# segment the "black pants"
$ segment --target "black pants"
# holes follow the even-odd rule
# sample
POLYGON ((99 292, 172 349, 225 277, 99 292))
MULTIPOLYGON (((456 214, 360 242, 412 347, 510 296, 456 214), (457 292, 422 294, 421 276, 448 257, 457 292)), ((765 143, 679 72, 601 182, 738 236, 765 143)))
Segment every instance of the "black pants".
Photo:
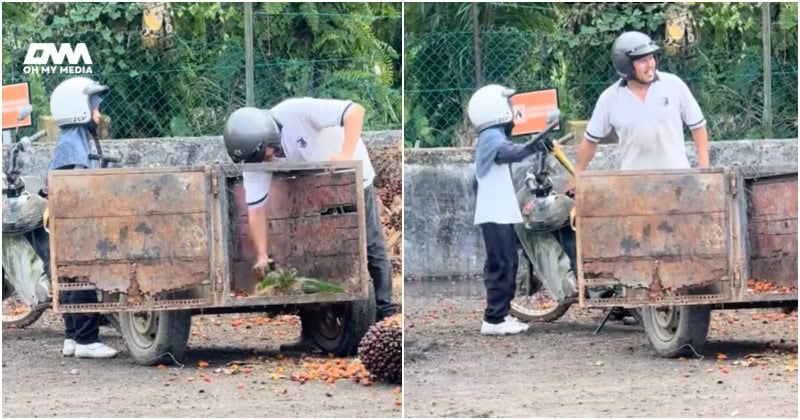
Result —
POLYGON ((367 249, 368 269, 374 286, 378 320, 396 314, 398 310, 398 305, 392 302, 391 264, 388 258, 387 250, 376 199, 373 188, 370 186, 364 189, 367 249))
POLYGON ((576 233, 569 225, 551 233, 562 247, 569 258, 571 270, 577 277, 576 261, 577 263, 576 252, 576 233))
MULTIPOLYGON (((65 339, 73 339, 79 344, 90 344, 99 342, 99 326, 102 315, 95 313, 71 313, 63 315, 65 326, 65 339)), ((46 274, 50 277, 50 260, 49 235, 42 227, 24 235, 34 248, 37 254, 42 259, 46 274)), ((97 293, 93 291, 68 291, 60 293, 60 303, 65 304, 71 304, 98 303, 97 293)), ((82 169, 85 167, 71 165, 57 169, 61 170, 82 169)))
POLYGON ((518 266, 517 239, 513 224, 484 223, 480 225, 484 240, 487 255, 484 267, 484 280, 487 296, 487 304, 484 315, 484 321, 495 324, 501 323, 510 312, 510 304, 514 297, 516 289, 516 278, 518 266))

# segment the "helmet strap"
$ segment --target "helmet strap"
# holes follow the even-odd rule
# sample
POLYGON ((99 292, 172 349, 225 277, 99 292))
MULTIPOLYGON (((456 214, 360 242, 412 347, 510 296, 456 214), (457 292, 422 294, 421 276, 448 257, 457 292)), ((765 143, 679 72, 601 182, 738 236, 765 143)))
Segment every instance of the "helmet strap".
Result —
POLYGON ((90 120, 89 122, 85 124, 85 126, 88 132, 92 135, 94 139, 98 139, 98 125, 93 121, 95 120, 90 120))

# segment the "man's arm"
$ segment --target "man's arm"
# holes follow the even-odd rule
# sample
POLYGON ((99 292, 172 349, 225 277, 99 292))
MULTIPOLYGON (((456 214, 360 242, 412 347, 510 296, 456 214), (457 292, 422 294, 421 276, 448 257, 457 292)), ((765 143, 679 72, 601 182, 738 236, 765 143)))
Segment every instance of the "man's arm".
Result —
POLYGON ((266 204, 269 194, 272 178, 272 174, 267 172, 256 172, 244 171, 243 176, 243 183, 245 194, 245 200, 248 207, 248 222, 250 239, 254 248, 256 260, 253 269, 257 276, 262 277, 266 273, 269 261, 268 250, 266 211, 266 204))
MULTIPOLYGON (((598 99, 584 133, 584 136, 578 148, 575 169, 576 174, 587 169, 596 152, 599 142, 613 130, 609 120, 609 97, 611 91, 606 90, 598 99)), ((571 176, 568 181, 566 192, 574 191, 575 186, 575 177, 571 176)))
POLYGON ((700 168, 706 168, 710 167, 708 144, 708 135, 706 125, 691 130, 692 135, 697 151, 698 164, 700 168))
POLYGON ((577 159, 575 167, 575 172, 580 172, 586 170, 586 169, 596 153, 598 143, 597 143, 586 138, 584 138, 578 148, 577 153, 577 159))
POLYGON ((259 278, 265 276, 269 259, 268 254, 268 239, 266 213, 266 205, 260 205, 260 206, 248 208, 248 221, 250 237, 256 253, 256 262, 253 268, 259 278))
POLYGON ((331 160, 352 160, 362 133, 366 110, 363 106, 352 101, 331 99, 306 98, 301 100, 302 104, 302 114, 304 119, 319 130, 335 127, 343 127, 343 141, 342 148, 339 153, 331 157, 331 160))
POLYGON ((678 79, 681 118, 691 131, 692 135, 697 151, 698 163, 700 168, 708 168, 710 164, 708 148, 708 135, 706 125, 706 121, 699 104, 686 83, 678 79))
POLYGON ((352 159, 360 137, 362 132, 365 114, 365 108, 359 104, 353 103, 348 109, 343 120, 344 134, 344 138, 343 147, 340 154, 343 159, 352 159))
MULTIPOLYGON (((575 169, 576 174, 587 169, 596 152, 598 145, 598 143, 588 139, 585 137, 578 147, 577 154, 577 159, 575 169)), ((574 176, 570 176, 566 184, 565 192, 569 193, 573 193, 576 185, 576 181, 574 176)))

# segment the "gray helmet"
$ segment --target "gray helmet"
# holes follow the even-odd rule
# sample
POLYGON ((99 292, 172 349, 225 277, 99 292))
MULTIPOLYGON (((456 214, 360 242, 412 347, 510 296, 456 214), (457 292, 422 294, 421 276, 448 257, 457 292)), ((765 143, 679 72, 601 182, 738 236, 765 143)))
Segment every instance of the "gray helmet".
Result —
POLYGON ((648 36, 640 32, 634 31, 623 33, 614 41, 611 54, 613 66, 617 72, 624 80, 628 80, 634 77, 634 72, 632 60, 660 51, 660 47, 648 36))
POLYGON ((227 119, 223 132, 223 137, 227 151, 232 160, 237 163, 244 162, 262 162, 264 149, 266 146, 280 148, 281 142, 280 126, 268 110, 264 110, 252 107, 245 107, 234 111, 227 119))

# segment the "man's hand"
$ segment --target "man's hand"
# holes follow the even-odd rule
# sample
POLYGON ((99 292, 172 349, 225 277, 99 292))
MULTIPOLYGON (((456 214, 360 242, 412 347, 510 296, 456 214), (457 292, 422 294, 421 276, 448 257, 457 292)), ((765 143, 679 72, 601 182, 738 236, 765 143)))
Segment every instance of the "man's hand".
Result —
POLYGON ((575 192, 576 184, 575 177, 571 175, 568 179, 567 184, 564 190, 564 194, 573 198, 575 197, 575 192))
POLYGON ((263 253, 257 260, 253 267, 253 271, 259 280, 260 280, 268 273, 271 268, 270 265, 271 261, 267 255, 263 253))

